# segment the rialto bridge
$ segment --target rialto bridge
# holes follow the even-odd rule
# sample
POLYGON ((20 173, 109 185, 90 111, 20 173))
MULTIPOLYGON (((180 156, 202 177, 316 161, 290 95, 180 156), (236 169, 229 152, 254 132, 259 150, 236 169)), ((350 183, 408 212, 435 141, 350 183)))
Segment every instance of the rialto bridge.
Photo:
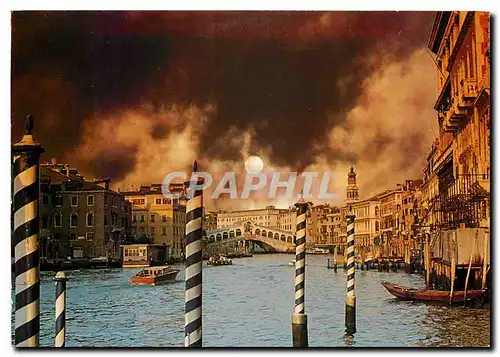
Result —
POLYGON ((267 252, 286 252, 291 253, 295 252, 294 240, 294 236, 291 232, 265 226, 261 226, 249 221, 243 221, 233 226, 227 227, 206 232, 206 236, 203 237, 204 241, 204 248, 209 254, 248 251, 251 244, 256 244, 267 252))

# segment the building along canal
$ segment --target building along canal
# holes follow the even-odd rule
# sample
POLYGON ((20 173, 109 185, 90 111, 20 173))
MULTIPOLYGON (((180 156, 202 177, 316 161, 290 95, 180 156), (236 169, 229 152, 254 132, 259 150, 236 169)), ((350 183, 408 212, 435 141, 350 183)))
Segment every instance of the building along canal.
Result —
MULTIPOLYGON (((305 304, 308 317, 309 347, 342 347, 348 345, 358 347, 477 347, 490 345, 490 310, 488 304, 484 307, 443 306, 397 300, 380 285, 380 281, 385 280, 413 287, 424 287, 425 283, 421 276, 398 272, 356 271, 357 331, 351 339, 344 336, 346 274, 342 268, 337 273, 326 268, 327 255, 307 255, 305 304)), ((67 347, 184 347, 184 270, 182 266, 177 282, 160 286, 130 286, 129 279, 140 269, 104 269, 69 271, 67 287, 67 347)), ((294 269, 288 262, 296 256, 289 254, 263 254, 248 258, 235 259, 232 266, 203 266, 203 347, 292 347, 291 320, 294 303, 294 269)), ((41 272, 41 317, 40 346, 54 346, 54 313, 55 285, 53 272, 41 272)), ((12 313, 12 327, 15 321, 12 313)))

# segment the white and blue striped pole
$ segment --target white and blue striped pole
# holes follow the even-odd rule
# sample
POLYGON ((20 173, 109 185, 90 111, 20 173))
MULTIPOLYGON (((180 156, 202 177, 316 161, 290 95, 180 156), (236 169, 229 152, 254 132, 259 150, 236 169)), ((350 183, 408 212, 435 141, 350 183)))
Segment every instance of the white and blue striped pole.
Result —
POLYGON ((12 201, 13 223, 14 223, 12 237, 15 253, 15 343, 15 347, 39 347, 40 311, 39 253, 38 239, 39 229, 38 203, 39 197, 39 159, 44 150, 40 145, 36 143, 32 134, 34 123, 32 116, 28 116, 26 124, 26 130, 21 142, 12 145, 13 165, 13 197, 12 201))
POLYGON ((308 205, 304 201, 302 197, 295 205, 297 207, 296 230, 296 237, 295 244, 296 250, 295 273, 295 302, 294 313, 292 317, 292 338, 294 347, 308 347, 307 316, 305 313, 305 264, 306 228, 306 213, 308 205))
MULTIPOLYGON (((196 182, 190 181, 184 182, 188 192, 188 199, 186 207, 186 225, 185 248, 185 284, 185 347, 202 347, 202 237, 203 233, 202 226, 203 202, 203 190, 198 188, 204 183, 203 178, 198 178, 196 182)), ((193 167, 193 173, 197 172, 197 162, 195 161, 193 167)))
POLYGON ((346 215, 347 221, 347 287, 345 316, 346 334, 352 336, 356 331, 356 314, 355 279, 354 253, 355 233, 355 216, 350 213, 346 215))

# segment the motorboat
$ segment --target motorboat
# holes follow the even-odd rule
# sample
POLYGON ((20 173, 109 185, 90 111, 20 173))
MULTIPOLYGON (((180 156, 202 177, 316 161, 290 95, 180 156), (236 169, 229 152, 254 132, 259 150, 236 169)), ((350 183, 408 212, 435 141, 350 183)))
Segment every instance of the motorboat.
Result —
POLYGON ((380 283, 385 287, 388 292, 402 300, 406 300, 427 302, 456 303, 462 303, 465 301, 473 301, 480 300, 485 292, 480 290, 454 291, 451 297, 449 291, 421 289, 415 289, 384 281, 380 283))
POLYGON ((133 285, 159 285, 167 283, 174 282, 180 270, 174 268, 170 266, 161 266, 149 267, 142 270, 138 272, 135 276, 131 278, 130 283, 133 285))
POLYGON ((91 268, 106 268, 108 263, 108 258, 104 256, 100 256, 100 257, 93 258, 90 260, 90 264, 91 268))
POLYGON ((209 265, 215 266, 224 265, 232 265, 232 260, 222 255, 223 256, 214 256, 210 257, 207 263, 209 265))
POLYGON ((325 249, 316 247, 311 250, 306 251, 306 253, 311 254, 329 254, 329 250, 327 249, 325 249))

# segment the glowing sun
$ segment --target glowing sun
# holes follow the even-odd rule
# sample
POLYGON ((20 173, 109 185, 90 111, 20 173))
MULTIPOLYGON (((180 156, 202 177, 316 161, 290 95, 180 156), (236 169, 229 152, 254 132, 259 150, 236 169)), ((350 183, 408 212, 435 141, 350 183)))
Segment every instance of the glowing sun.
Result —
POLYGON ((262 159, 258 156, 249 156, 245 161, 245 168, 248 174, 249 173, 257 173, 262 171, 264 165, 262 159))

